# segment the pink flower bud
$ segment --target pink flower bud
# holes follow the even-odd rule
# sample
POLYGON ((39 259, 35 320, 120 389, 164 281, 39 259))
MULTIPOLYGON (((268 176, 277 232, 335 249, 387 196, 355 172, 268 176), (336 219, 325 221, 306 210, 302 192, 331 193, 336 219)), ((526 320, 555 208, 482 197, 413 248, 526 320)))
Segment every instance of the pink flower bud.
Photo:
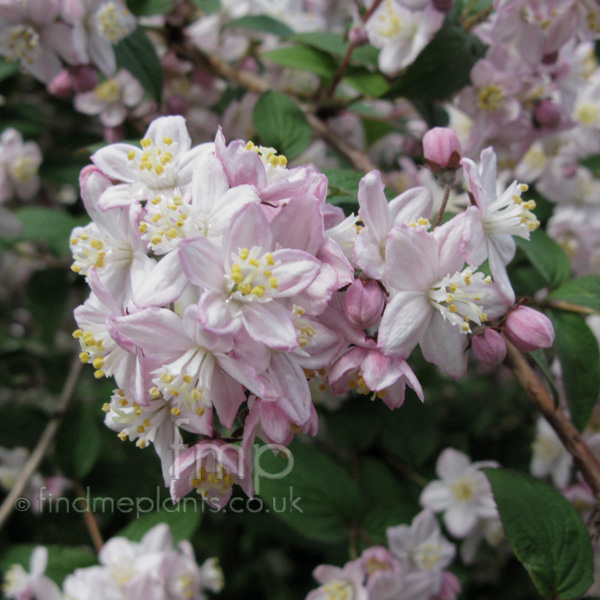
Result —
POLYGON ((435 9, 441 12, 446 13, 450 12, 454 6, 454 0, 433 0, 432 4, 435 9))
POLYGON ((487 365, 492 366, 498 365, 505 359, 507 350, 505 342, 501 334, 495 330, 485 327, 482 332, 477 334, 472 337, 472 347, 475 357, 481 362, 487 365))
POLYGON ((528 352, 552 346, 554 339, 554 330, 551 321, 543 314, 533 309, 523 306, 519 306, 508 315, 505 322, 504 329, 504 333, 507 339, 523 352, 528 352))
POLYGON ((361 46, 365 45, 368 41, 367 33, 363 25, 359 25, 351 28, 348 33, 348 40, 355 46, 361 46))
POLYGON ((460 166, 461 156, 462 150, 460 142, 456 133, 453 129, 436 127, 427 132, 423 139, 424 160, 428 167, 435 173, 441 170, 457 170, 460 166))
POLYGON ((560 108, 556 103, 549 99, 542 99, 535 107, 533 113, 534 122, 537 126, 547 128, 553 128, 560 124, 562 116, 560 108))
POLYGON ((48 92, 51 94, 61 98, 70 98, 75 92, 71 75, 68 69, 63 69, 54 77, 47 87, 48 92))
POLYGON ((76 93, 85 93, 94 90, 98 84, 98 75, 96 70, 92 67, 88 65, 78 65, 70 68, 70 71, 72 79, 72 84, 76 93))
POLYGON ((346 316, 350 322, 358 328, 365 329, 372 326, 377 322, 381 315, 384 307, 385 301, 384 293, 380 286, 376 281, 371 279, 366 280, 356 279, 349 287, 346 291, 343 300, 343 309, 346 316))

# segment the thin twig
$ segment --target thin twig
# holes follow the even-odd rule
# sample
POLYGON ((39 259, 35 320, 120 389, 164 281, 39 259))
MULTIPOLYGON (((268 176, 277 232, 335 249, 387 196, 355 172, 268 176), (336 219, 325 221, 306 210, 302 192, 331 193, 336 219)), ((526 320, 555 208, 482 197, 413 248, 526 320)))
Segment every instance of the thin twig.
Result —
POLYGON ((441 223, 448 201, 451 188, 447 183, 444 188, 444 194, 439 212, 433 228, 434 229, 441 223))
POLYGON ((90 509, 85 491, 80 481, 76 480, 74 483, 76 492, 79 498, 83 499, 85 503, 85 508, 83 513, 84 521, 94 545, 97 553, 101 551, 104 544, 98 525, 94 516, 90 509))
POLYGON ((587 315, 600 315, 600 311, 568 301, 559 299, 546 299, 539 302, 540 306, 552 309, 557 309, 587 315))
POLYGON ((507 357, 505 362, 512 370, 517 380, 542 413, 559 437, 567 450, 572 456, 577 467, 590 487, 596 499, 600 501, 600 464, 594 455, 582 439, 578 431, 560 408, 555 408, 554 400, 535 373, 525 358, 516 347, 507 341, 507 357))
POLYGON ((48 422, 44 431, 18 479, 0 507, 0 530, 14 510, 16 501, 21 497, 31 477, 38 468, 46 454, 56 434, 62 418, 71 399, 82 366, 81 362, 77 356, 73 361, 63 388, 60 395, 53 415, 48 422))

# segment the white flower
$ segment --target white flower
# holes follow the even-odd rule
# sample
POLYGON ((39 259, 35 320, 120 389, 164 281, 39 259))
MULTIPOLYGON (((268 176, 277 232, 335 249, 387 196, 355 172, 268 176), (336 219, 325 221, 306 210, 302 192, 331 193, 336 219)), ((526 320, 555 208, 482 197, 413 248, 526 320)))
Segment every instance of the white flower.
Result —
POLYGON ((536 425, 536 436, 532 444, 532 448, 533 452, 530 467, 531 473, 536 477, 543 477, 550 476, 555 486, 560 489, 564 488, 569 482, 571 472, 572 458, 553 429, 544 418, 539 418, 536 425))

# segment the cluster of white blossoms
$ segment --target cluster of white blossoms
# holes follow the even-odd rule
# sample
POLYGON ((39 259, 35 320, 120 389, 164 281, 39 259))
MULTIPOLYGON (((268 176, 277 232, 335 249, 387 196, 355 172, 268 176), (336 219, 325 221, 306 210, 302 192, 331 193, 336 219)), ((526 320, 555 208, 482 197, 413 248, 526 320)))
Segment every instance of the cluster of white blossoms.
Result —
POLYGON ((138 543, 122 537, 115 537, 106 542, 99 554, 99 565, 79 569, 65 578, 61 590, 57 584, 44 574, 48 560, 48 550, 40 545, 32 552, 28 573, 20 564, 12 565, 7 571, 2 589, 7 598, 17 600, 35 598, 39 600, 88 600, 106 598, 113 600, 206 600, 206 591, 219 592, 223 586, 223 575, 216 559, 210 558, 200 566, 196 563, 193 550, 188 541, 182 541, 174 548, 173 539, 167 524, 161 523, 149 530, 138 543))

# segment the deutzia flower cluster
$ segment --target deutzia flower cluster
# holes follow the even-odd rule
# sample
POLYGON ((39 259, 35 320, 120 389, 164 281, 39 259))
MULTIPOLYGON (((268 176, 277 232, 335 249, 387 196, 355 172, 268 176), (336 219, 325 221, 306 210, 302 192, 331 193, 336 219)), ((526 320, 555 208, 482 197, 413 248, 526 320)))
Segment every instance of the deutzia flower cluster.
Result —
POLYGON ((332 598, 345 598, 355 600, 432 600, 439 598, 454 600, 460 590, 460 584, 455 575, 445 569, 455 557, 455 546, 443 537, 437 520, 432 511, 424 510, 415 517, 411 525, 401 525, 387 529, 388 548, 381 546, 373 546, 364 551, 358 559, 349 562, 342 568, 326 565, 317 566, 313 576, 322 585, 307 595, 307 600, 328 600, 332 598))
POLYGON ((526 188, 515 183, 496 197, 494 153, 486 149, 480 172, 474 163, 464 161, 475 205, 435 229, 430 227, 433 199, 427 188, 412 188, 388 203, 379 172, 370 172, 359 182, 359 219, 325 203, 328 179, 311 165, 291 169, 275 150, 236 140, 228 145, 220 131, 213 142, 193 147, 182 117, 161 117, 151 124, 139 147, 123 143, 106 146, 95 153, 81 175, 82 198, 93 222, 72 232, 73 271, 86 276, 92 293, 75 312, 81 361, 92 364, 97 378, 114 376, 118 387, 105 407, 106 425, 141 448, 153 444, 161 459, 165 483, 176 500, 195 488, 211 504, 223 508, 237 482, 252 496, 252 448, 256 435, 268 443, 287 446, 297 432, 317 433, 317 416, 310 389, 344 395, 349 391, 381 398, 390 409, 401 406, 407 383, 423 400, 423 390, 406 360, 418 345, 425 359, 456 378, 466 373, 468 341, 504 315, 515 299, 504 268, 514 252, 513 235, 527 236, 537 223, 521 194, 526 188), (487 258, 499 285, 475 269, 487 258), (181 430, 198 435, 197 443, 183 447, 181 430))
POLYGON ((34 549, 30 561, 29 573, 21 565, 12 565, 6 574, 2 592, 10 599, 38 598, 42 600, 81 600, 101 597, 116 600, 145 600, 149 598, 160 598, 164 600, 205 600, 207 591, 218 592, 223 588, 223 575, 216 559, 209 559, 199 566, 196 562, 192 548, 188 541, 181 541, 175 549, 168 525, 161 523, 149 530, 138 543, 122 537, 115 537, 106 542, 99 554, 100 565, 78 569, 64 580, 62 590, 45 574, 48 558, 48 549, 40 546, 34 549))

